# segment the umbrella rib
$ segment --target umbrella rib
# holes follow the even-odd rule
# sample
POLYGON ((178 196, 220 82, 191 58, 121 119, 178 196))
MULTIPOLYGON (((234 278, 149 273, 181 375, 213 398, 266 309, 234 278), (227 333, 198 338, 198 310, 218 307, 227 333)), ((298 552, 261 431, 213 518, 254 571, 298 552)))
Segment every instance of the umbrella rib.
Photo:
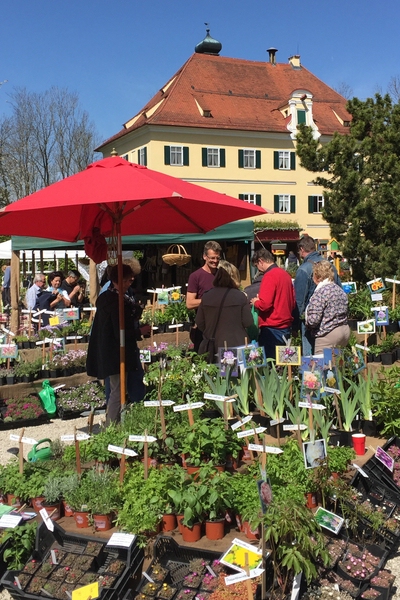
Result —
POLYGON ((173 210, 179 214, 196 228, 198 231, 202 233, 206 233, 208 230, 201 227, 192 219, 181 210, 174 205, 166 198, 164 200, 166 204, 172 208, 173 210))

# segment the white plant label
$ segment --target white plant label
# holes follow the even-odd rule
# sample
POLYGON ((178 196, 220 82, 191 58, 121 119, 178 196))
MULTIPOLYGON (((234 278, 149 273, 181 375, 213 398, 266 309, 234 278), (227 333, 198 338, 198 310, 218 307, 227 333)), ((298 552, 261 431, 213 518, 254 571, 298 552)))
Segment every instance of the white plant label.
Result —
POLYGON ((204 404, 203 402, 198 402, 194 403, 189 403, 181 405, 174 405, 173 409, 175 413, 176 412, 183 411, 200 408, 205 405, 204 404))
POLYGON ((230 403, 235 401, 236 397, 234 398, 221 395, 215 394, 204 393, 204 399, 209 399, 209 400, 226 402, 230 403))
POLYGON ((157 441, 157 438, 153 436, 149 436, 141 435, 143 436, 137 435, 130 435, 129 437, 129 441, 138 442, 145 442, 149 443, 157 441))
POLYGON ((252 417, 253 416, 249 415, 240 421, 238 421, 232 425, 231 424, 231 429, 234 430, 235 430, 244 425, 250 421, 251 421, 252 417))
POLYGON ((340 390, 334 388, 326 387, 324 389, 325 392, 335 394, 340 395, 340 390))
POLYGON ((128 456, 137 456, 138 454, 133 450, 128 448, 124 448, 116 446, 109 444, 107 449, 111 452, 116 452, 114 453, 122 454, 128 456))
POLYGON ((42 508, 39 512, 47 528, 48 529, 53 532, 54 530, 54 524, 50 517, 49 517, 47 512, 45 508, 42 508))
POLYGON ((170 400, 162 400, 161 403, 158 401, 144 401, 144 407, 159 407, 160 405, 165 406, 172 406, 176 403, 174 401, 170 400))
POLYGON ((261 568, 257 568, 255 569, 249 570, 249 575, 244 571, 240 573, 232 575, 225 577, 225 583, 226 585, 230 585, 260 576, 264 571, 265 570, 261 568))
POLYGON ((171 324, 173 325, 169 325, 169 329, 175 329, 183 327, 183 324, 171 324))
POLYGON ((360 467, 354 463, 353 462, 352 466, 357 469, 364 478, 369 478, 368 474, 360 467))
POLYGON ((249 450, 253 450, 253 451, 269 453, 273 454, 277 454, 284 453, 282 452, 284 451, 279 448, 275 447, 265 446, 258 444, 249 444, 248 447, 249 450))
POLYGON ((20 440, 20 436, 16 434, 10 434, 10 440, 15 441, 20 441, 27 444, 33 445, 37 444, 37 441, 35 439, 26 437, 22 437, 20 440))
POLYGON ((60 440, 64 442, 73 441, 82 441, 90 439, 89 435, 83 432, 81 432, 76 434, 76 436, 73 434, 68 434, 61 436, 60 435, 60 440))
POLYGON ((130 547, 134 541, 136 537, 137 536, 133 534, 117 533, 113 533, 107 543, 107 546, 111 546, 130 547))
POLYGON ((385 281, 388 282, 398 284, 400 284, 400 281, 398 280, 393 279, 385 278, 385 281))
POLYGON ((262 433, 267 429, 264 427, 257 427, 259 428, 251 429, 243 431, 237 433, 237 437, 240 438, 246 437, 257 434, 262 433))
POLYGON ((299 407, 304 408, 311 408, 317 410, 323 410, 327 408, 323 405, 319 404, 315 404, 307 402, 299 402, 298 405, 299 407))
POLYGON ((270 420, 270 426, 272 426, 283 423, 286 420, 283 418, 278 418, 280 419, 270 420))
POLYGON ((303 424, 297 425, 298 424, 294 424, 290 425, 283 425, 283 430, 286 431, 295 431, 300 430, 302 431, 307 429, 307 426, 303 424))
POLYGON ((55 551, 53 550, 49 551, 51 552, 51 556, 52 564, 58 564, 58 563, 55 551))

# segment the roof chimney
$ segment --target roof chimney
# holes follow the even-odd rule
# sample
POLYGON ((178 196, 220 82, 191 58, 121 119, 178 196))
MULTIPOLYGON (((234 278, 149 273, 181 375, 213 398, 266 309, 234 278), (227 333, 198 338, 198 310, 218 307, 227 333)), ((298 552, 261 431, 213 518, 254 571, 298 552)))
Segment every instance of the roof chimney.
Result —
POLYGON ((275 55, 278 50, 276 48, 272 47, 270 47, 267 51, 269 54, 269 63, 275 65, 276 63, 276 59, 275 55))
POLYGON ((289 64, 294 68, 301 68, 300 57, 300 55, 294 55, 290 57, 289 58, 289 64))

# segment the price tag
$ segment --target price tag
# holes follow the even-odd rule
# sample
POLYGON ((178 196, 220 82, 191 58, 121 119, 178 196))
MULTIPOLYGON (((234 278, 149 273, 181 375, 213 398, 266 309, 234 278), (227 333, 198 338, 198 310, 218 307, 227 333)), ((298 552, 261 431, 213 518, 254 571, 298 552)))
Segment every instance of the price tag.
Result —
POLYGON ((282 452, 284 451, 279 448, 275 447, 264 446, 259 444, 249 444, 248 447, 249 450, 253 450, 253 451, 269 453, 273 454, 277 454, 284 453, 282 452))
POLYGON ((109 546, 130 547, 136 538, 136 535, 132 534, 120 533, 113 533, 107 543, 107 546, 109 546))
POLYGON ((145 442, 149 443, 157 441, 157 438, 153 436, 149 436, 131 435, 129 437, 129 441, 140 442, 145 442))
POLYGON ((0 527, 3 528, 14 528, 20 523, 22 519, 22 515, 15 515, 5 514, 7 515, 3 515, 0 519, 0 527))
POLYGON ((133 450, 128 448, 124 448, 116 446, 110 444, 109 446, 108 444, 108 449, 110 452, 114 452, 120 454, 122 454, 128 456, 138 456, 138 454, 133 450))
POLYGON ((160 402, 158 401, 144 401, 144 403, 143 403, 145 407, 159 407, 161 403, 161 405, 164 406, 172 406, 176 403, 174 401, 170 400, 162 400, 160 404, 160 402))
POLYGON ((185 411, 187 410, 200 408, 205 405, 204 404, 203 402, 198 402, 194 403, 190 403, 181 405, 174 405, 173 410, 176 412, 185 411))

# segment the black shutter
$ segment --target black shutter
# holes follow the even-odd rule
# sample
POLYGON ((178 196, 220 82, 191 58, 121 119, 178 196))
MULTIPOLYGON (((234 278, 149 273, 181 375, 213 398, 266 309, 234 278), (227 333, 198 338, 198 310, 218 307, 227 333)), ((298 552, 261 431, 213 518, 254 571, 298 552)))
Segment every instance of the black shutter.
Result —
POLYGON ((166 165, 170 165, 170 146, 164 146, 164 164, 166 165))
POLYGON ((274 169, 279 169, 279 151, 274 151, 274 169))
POLYGON ((261 152, 260 150, 256 150, 256 169, 261 169, 261 152))
POLYGON ((294 152, 290 152, 290 168, 291 170, 295 170, 296 168, 296 153, 294 152))
POLYGON ((208 159, 207 161, 208 152, 207 148, 202 148, 202 165, 203 167, 207 167, 208 165, 208 159))
POLYGON ((189 147, 183 147, 183 165, 185 166, 189 166, 189 147))
POLYGON ((145 147, 144 150, 144 166, 147 166, 147 147, 145 147))
POLYGON ((243 150, 239 150, 238 153, 238 166, 239 168, 243 168, 244 166, 244 152, 243 150))
POLYGON ((292 195, 290 197, 290 211, 291 213, 295 213, 296 211, 295 201, 295 197, 296 196, 292 195))
POLYGON ((225 149, 220 149, 220 167, 224 167, 226 166, 225 157, 225 149))
POLYGON ((244 200, 244 194, 239 194, 239 198, 240 200, 244 200))
POLYGON ((261 194, 256 194, 256 204, 257 206, 261 206, 261 194))
POLYGON ((311 214, 315 212, 314 209, 315 196, 308 196, 308 213, 311 214))
POLYGON ((275 213, 279 213, 279 195, 274 195, 274 211, 275 213))

